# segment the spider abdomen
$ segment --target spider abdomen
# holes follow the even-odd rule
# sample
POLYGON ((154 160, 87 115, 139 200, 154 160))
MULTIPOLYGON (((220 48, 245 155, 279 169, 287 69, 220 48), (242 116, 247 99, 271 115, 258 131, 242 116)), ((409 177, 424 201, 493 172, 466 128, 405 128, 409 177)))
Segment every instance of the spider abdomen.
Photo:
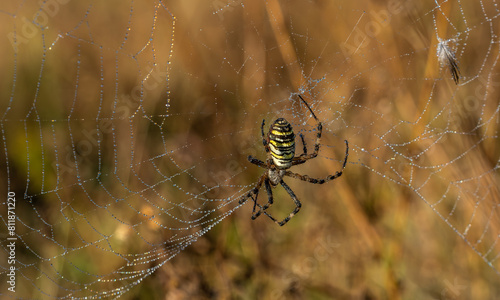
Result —
POLYGON ((268 136, 269 140, 269 147, 272 159, 274 163, 278 168, 283 169, 288 168, 292 166, 292 160, 295 154, 295 137, 292 126, 285 118, 279 118, 271 125, 268 136))

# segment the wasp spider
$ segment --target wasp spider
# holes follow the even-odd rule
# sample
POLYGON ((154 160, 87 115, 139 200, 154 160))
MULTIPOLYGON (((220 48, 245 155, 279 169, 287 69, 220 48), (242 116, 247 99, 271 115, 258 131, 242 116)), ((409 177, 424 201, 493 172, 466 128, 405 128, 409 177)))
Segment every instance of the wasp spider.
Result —
POLYGON ((319 151, 322 132, 322 125, 306 101, 299 94, 299 97, 304 103, 311 113, 317 123, 317 135, 313 153, 308 154, 306 145, 302 133, 300 136, 303 146, 303 154, 295 157, 295 135, 291 125, 285 118, 279 118, 273 122, 266 136, 264 130, 265 120, 262 121, 261 130, 262 140, 267 156, 267 161, 265 162, 248 155, 249 162, 268 170, 259 178, 255 187, 247 194, 240 199, 238 203, 242 204, 250 198, 254 201, 252 216, 253 221, 263 213, 277 224, 282 226, 288 222, 294 215, 298 213, 301 207, 301 203, 288 185, 284 182, 283 178, 287 176, 316 184, 322 184, 340 177, 346 165, 348 157, 348 143, 345 139, 346 149, 342 169, 334 174, 322 179, 311 178, 311 176, 294 173, 288 170, 291 166, 302 164, 311 159, 317 157, 319 151), (284 220, 278 221, 266 211, 273 203, 273 198, 272 189, 280 184, 288 193, 294 202, 296 207, 284 220), (257 203, 258 193, 263 183, 265 187, 268 197, 268 201, 264 206, 257 203))

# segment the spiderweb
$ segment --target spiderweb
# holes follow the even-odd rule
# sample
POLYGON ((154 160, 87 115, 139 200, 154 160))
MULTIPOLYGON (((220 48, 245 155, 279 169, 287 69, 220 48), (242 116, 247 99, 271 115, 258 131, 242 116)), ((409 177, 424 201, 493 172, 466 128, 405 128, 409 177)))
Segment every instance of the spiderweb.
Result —
MULTIPOLYGON (((422 242, 443 247, 454 237, 467 247, 444 250, 444 256, 460 257, 460 278, 466 278, 465 260, 480 260, 481 292, 471 282, 464 288, 450 275, 420 295, 445 298, 471 295, 485 297, 498 294, 499 254, 499 148, 498 7, 496 1, 372 2, 244 1, 121 1, 117 2, 48 0, 0 3, 3 44, 1 51, 2 100, 0 104, 1 155, 2 240, 0 296, 27 299, 114 298, 124 295, 158 295, 140 286, 144 280, 162 272, 171 280, 163 283, 171 300, 200 294, 170 294, 180 283, 172 284, 172 278, 186 270, 187 263, 175 270, 170 259, 192 247, 222 237, 246 236, 251 221, 260 230, 288 236, 295 249, 271 248, 284 254, 281 273, 288 287, 270 285, 272 299, 306 292, 293 288, 300 278, 305 286, 326 271, 317 264, 306 273, 295 270, 300 232, 319 241, 326 231, 347 246, 354 226, 371 257, 382 257, 396 248, 384 239, 404 226, 411 245, 430 257, 429 247, 419 247, 419 233, 426 236, 422 242), (342 177, 322 187, 285 178, 303 203, 303 210, 281 229, 264 217, 250 221, 251 205, 238 205, 238 200, 252 189, 263 170, 247 162, 247 155, 265 158, 259 129, 264 118, 267 127, 276 117, 285 117, 293 126, 296 134, 303 134, 310 152, 315 142, 315 124, 306 107, 297 100, 300 93, 324 125, 320 156, 292 170, 320 178, 341 169, 346 138, 349 142, 349 162, 342 177), (431 235, 435 224, 441 224, 447 240, 431 235), (219 229, 214 225, 231 222, 239 229, 219 229), (395 216, 390 224, 382 214, 395 216)), ((335 292, 321 292, 330 295, 357 289, 366 295, 385 295, 372 286, 388 287, 389 283, 335 283, 335 292)), ((271 214, 285 217, 293 206, 285 192, 277 188, 271 214)), ((340 278, 354 268, 342 257, 326 253, 340 278)), ((418 281, 416 271, 396 269, 393 276, 418 281)), ((411 284, 404 291, 418 296, 411 284)), ((444 266, 456 263, 441 256, 444 266)), ((258 243, 262 259, 267 248, 258 243)), ((392 290, 405 293, 396 283, 392 290)), ((267 201, 263 190, 258 201, 267 201)), ((433 283, 422 279, 417 285, 433 283)), ((248 245, 243 238, 235 243, 248 245)))

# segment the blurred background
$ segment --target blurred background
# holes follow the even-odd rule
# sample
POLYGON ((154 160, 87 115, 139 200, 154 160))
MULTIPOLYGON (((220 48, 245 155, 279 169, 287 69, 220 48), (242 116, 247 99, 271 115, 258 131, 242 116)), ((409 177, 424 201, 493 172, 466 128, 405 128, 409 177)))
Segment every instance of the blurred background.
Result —
MULTIPOLYGON (((2 228, 1 273, 7 275, 9 266, 7 193, 15 193, 17 291, 11 293, 5 280, 0 281, 1 297, 36 299, 102 297, 137 299, 493 299, 499 294, 499 143, 498 12, 495 2, 429 1, 222 1, 51 1, 8 2, 0 4, 1 76, 0 128, 2 137, 0 185, 2 228), (300 93, 324 125, 320 156, 290 170, 323 179, 341 169, 347 139, 349 143, 349 160, 342 177, 321 186, 288 178, 284 179, 302 203, 302 210, 281 228, 264 215, 251 221, 253 200, 239 206, 238 200, 252 189, 265 170, 247 162, 248 155, 266 159, 260 131, 263 118, 267 127, 279 116, 291 121, 296 134, 303 133, 309 151, 313 150, 317 126, 306 108, 298 100, 300 93), (458 83, 453 80, 448 60, 456 59, 461 73, 458 83)), ((268 211, 280 220, 295 208, 288 194, 280 187, 273 190, 274 204, 268 211)), ((263 205, 268 199, 264 188, 257 200, 263 205)))

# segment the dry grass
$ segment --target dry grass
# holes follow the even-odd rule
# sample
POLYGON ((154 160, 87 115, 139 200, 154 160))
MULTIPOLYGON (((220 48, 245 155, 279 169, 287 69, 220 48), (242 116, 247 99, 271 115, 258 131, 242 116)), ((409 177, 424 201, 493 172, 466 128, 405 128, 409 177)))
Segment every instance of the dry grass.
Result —
MULTIPOLYGON (((113 248, 121 253, 143 253, 149 250, 134 230, 149 241, 159 242, 172 236, 161 220, 146 218, 159 213, 156 191, 167 199, 185 200, 185 191, 193 192, 233 173, 228 162, 236 161, 234 176, 226 181, 227 188, 214 190, 213 198, 223 198, 239 192, 236 187, 255 183, 262 170, 245 162, 248 154, 264 157, 259 131, 262 118, 268 123, 284 112, 298 125, 302 117, 289 111, 298 108, 290 95, 302 88, 325 125, 325 145, 317 160, 295 169, 299 172, 320 176, 339 168, 345 138, 351 143, 349 163, 342 177, 321 187, 287 179, 303 204, 301 212, 282 228, 275 225, 264 216, 251 222, 251 204, 244 205, 151 275, 123 298, 215 299, 491 299, 499 294, 498 275, 437 213, 446 217, 456 202, 461 205, 447 221, 461 233, 472 223, 467 240, 483 254, 488 251, 481 243, 474 244, 489 225, 484 241, 495 240, 499 222, 495 206, 498 202, 498 124, 493 121, 477 129, 478 121, 498 118, 496 44, 490 43, 489 28, 478 5, 461 3, 470 27, 464 28, 458 4, 447 3, 440 8, 463 31, 473 29, 463 52, 457 52, 465 85, 456 88, 447 69, 440 70, 436 55, 437 42, 432 16, 435 3, 388 2, 401 4, 401 11, 381 1, 268 1, 234 1, 219 7, 219 1, 180 1, 164 4, 176 18, 175 28, 167 11, 158 7, 153 43, 141 52, 153 25, 153 5, 135 3, 128 43, 116 54, 128 24, 130 7, 119 3, 95 4, 87 23, 72 34, 78 37, 93 35, 91 44, 70 37, 61 38, 59 47, 46 53, 43 80, 36 106, 43 125, 37 128, 35 112, 30 114, 44 48, 41 33, 18 49, 17 84, 27 90, 17 89, 12 113, 7 116, 9 154, 11 187, 22 197, 30 176, 29 193, 38 201, 17 211, 25 219, 34 218, 32 226, 67 238, 66 244, 79 248, 81 241, 70 234, 73 230, 84 233, 87 241, 99 240, 99 233, 114 233, 113 248), (102 135, 102 144, 83 156, 79 171, 71 164, 67 173, 59 178, 52 166, 57 145, 59 161, 72 154, 71 141, 91 140, 86 133, 96 128, 96 120, 111 120, 115 128, 115 141, 110 133, 102 135), (135 93, 152 61, 169 70, 158 86, 147 90, 142 101, 126 102, 122 96, 135 93), (179 191, 169 182, 149 191, 143 186, 164 180, 157 171, 172 174, 194 166, 190 176, 179 176, 173 180, 185 190, 179 191), (128 199, 126 208, 115 202, 109 209, 115 217, 95 207, 112 203, 111 196, 128 199), (13 145, 26 149, 26 135, 31 142, 32 160, 28 169, 25 152, 15 153, 13 145), (64 214, 77 218, 79 210, 90 212, 86 221, 65 224, 64 214), (488 96, 470 102, 487 79, 488 96), (115 66, 119 66, 119 96, 115 96, 115 66), (58 198, 72 205, 76 211, 62 211, 58 198), (74 98, 78 59, 82 60, 78 80, 78 97, 74 98), (101 178, 102 186, 94 181, 97 168, 109 175, 101 178), (115 120, 113 105, 117 97, 120 114, 115 120), (411 178, 413 186, 422 186, 418 193, 404 181, 411 178), (135 227, 118 224, 115 218, 131 222, 135 227), (22 120, 36 124, 25 132, 22 120), (171 154, 159 160, 151 158, 172 150, 171 154), (99 21, 97 10, 112 21, 99 21), (407 157, 413 157, 417 167, 410 166, 407 157), (45 161, 34 159, 44 150, 45 161), (316 86, 307 79, 323 79, 316 86), (365 35, 375 25, 377 34, 365 35), (160 136, 166 137, 166 150, 162 145, 160 136), (171 32, 175 32, 171 57, 171 32), (144 161, 138 168, 127 166, 144 161), (96 233, 89 224, 100 226, 96 233), (457 182, 469 176, 475 180, 457 182), (122 167, 115 172, 115 161, 122 167), (171 106, 165 109, 166 98, 171 106)), ((53 41, 58 32, 67 32, 84 18, 87 7, 83 2, 64 5, 45 34, 46 41, 53 41)), ((92 274, 114 269, 122 260, 97 250, 81 251, 74 260, 92 274)), ((293 207, 286 192, 277 188, 272 213, 282 217, 293 207)), ((441 38, 451 38, 454 30, 443 17, 435 19, 441 38)), ((0 7, 4 11, 30 16, 36 13, 37 3, 16 8, 0 7)), ((8 70, 2 81, 11 83, 1 90, 10 91, 13 73, 12 62, 1 59, 1 68, 8 70)), ((22 23, 21 18, 5 17, 4 36, 22 23)), ((42 256, 55 257, 61 248, 46 246, 42 256)), ((13 57, 12 50, 3 49, 2 57, 13 57)), ((490 260, 499 252, 496 246, 486 259, 490 260)), ((36 234, 32 241, 43 244, 45 240, 36 234)), ((2 92, 2 99, 9 99, 9 92, 2 92)), ((54 284, 52 292, 63 296, 54 284)))

